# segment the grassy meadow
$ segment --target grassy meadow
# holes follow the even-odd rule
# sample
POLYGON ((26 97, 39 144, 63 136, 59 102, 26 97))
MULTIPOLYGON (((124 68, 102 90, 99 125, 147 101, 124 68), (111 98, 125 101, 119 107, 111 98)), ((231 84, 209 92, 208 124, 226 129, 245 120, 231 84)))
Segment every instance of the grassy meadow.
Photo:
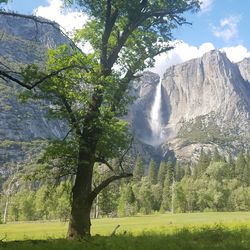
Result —
POLYGON ((82 242, 70 242, 63 240, 65 236, 67 228, 67 223, 59 222, 40 222, 18 223, 12 223, 4 225, 0 225, 0 249, 8 250, 13 249, 17 250, 32 249, 36 250, 49 249, 66 249, 78 250, 97 249, 108 249, 113 250, 122 249, 126 250, 133 249, 143 250, 152 249, 167 249, 171 250, 182 249, 205 249, 250 250, 250 212, 216 213, 212 212, 210 213, 170 214, 160 214, 122 218, 110 218, 96 219, 92 220, 92 238, 82 242), (118 224, 120 225, 116 236, 108 237, 118 224))

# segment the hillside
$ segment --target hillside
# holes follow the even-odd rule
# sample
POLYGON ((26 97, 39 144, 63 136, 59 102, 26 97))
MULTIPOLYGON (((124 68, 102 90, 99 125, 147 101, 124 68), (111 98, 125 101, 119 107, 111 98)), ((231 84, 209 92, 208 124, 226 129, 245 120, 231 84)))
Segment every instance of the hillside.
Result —
MULTIPOLYGON (((3 167, 4 163, 21 161, 40 149, 47 139, 52 138, 60 138, 64 136, 65 125, 60 121, 52 120, 48 119, 46 109, 44 103, 21 103, 16 96, 21 92, 19 86, 10 82, 6 82, 0 79, 0 88, 1 92, 0 97, 0 165, 3 167)), ((53 48, 65 43, 70 44, 70 40, 62 34, 57 24, 41 18, 16 14, 4 13, 0 13, 0 59, 3 64, 0 67, 8 67, 12 69, 19 68, 31 63, 36 63, 42 67, 47 55, 48 49, 53 48)))

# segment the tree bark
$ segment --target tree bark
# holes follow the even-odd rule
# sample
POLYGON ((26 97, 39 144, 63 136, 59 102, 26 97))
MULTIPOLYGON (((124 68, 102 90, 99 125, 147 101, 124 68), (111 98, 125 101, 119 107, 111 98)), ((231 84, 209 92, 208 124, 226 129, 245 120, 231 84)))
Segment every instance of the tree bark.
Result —
POLYGON ((91 208, 93 200, 91 198, 93 169, 95 161, 94 157, 94 153, 89 150, 90 147, 85 146, 84 142, 81 142, 80 144, 78 160, 78 165, 75 182, 72 191, 72 205, 70 218, 67 236, 67 238, 72 239, 79 239, 90 236, 90 225, 91 227, 90 216, 91 208))
POLYGON ((93 169, 95 161, 95 155, 92 151, 96 149, 93 144, 87 146, 83 141, 80 147, 78 159, 78 165, 75 182, 74 186, 72 190, 72 203, 71 212, 68 230, 67 237, 69 239, 82 239, 90 236, 91 221, 90 220, 91 208, 94 200, 99 193, 113 181, 132 176, 132 174, 128 173, 122 173, 118 175, 114 175, 109 177, 101 182, 96 188, 92 190, 92 183, 93 169))

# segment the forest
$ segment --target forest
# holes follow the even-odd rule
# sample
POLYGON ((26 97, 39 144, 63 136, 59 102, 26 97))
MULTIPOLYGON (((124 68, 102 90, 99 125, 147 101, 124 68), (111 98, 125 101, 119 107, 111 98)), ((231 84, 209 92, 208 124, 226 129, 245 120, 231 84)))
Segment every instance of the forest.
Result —
MULTIPOLYGON (((171 212, 174 213, 201 212, 224 211, 250 211, 250 155, 240 152, 235 160, 230 157, 226 160, 215 147, 213 152, 205 152, 202 150, 198 159, 197 163, 191 165, 178 162, 162 161, 158 167, 154 160, 150 161, 149 166, 145 165, 144 161, 141 156, 137 156, 133 170, 133 177, 129 180, 120 180, 113 183, 104 189, 97 197, 93 205, 91 213, 91 218, 132 216, 139 214, 146 214, 171 212)), ((65 221, 69 219, 71 198, 72 180, 66 179, 58 183, 47 181, 27 181, 28 175, 24 175, 13 183, 13 175, 6 182, 2 183, 3 191, 1 199, 1 211, 5 211, 6 202, 9 201, 7 214, 5 220, 12 221, 25 221, 58 219, 65 221)), ((108 172, 105 166, 95 164, 95 180, 97 182, 104 178, 108 177, 108 172)), ((115 158, 112 162, 113 168, 118 167, 115 158)), ((0 217, 3 221, 4 214, 0 217)))

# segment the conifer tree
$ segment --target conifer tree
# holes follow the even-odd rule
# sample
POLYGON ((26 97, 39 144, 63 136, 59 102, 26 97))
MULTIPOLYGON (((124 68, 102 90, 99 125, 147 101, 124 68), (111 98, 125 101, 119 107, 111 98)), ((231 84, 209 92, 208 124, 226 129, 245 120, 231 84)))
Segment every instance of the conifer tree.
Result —
POLYGON ((243 179, 244 170, 246 166, 246 160, 242 151, 238 154, 237 159, 235 165, 235 174, 236 178, 237 178, 242 181, 244 178, 243 179))
POLYGON ((205 171, 209 165, 211 161, 211 153, 206 154, 206 153, 202 147, 201 151, 197 164, 196 164, 194 173, 195 177, 196 178, 202 175, 205 171))
POLYGON ((167 166, 166 162, 162 161, 161 160, 160 166, 158 171, 158 175, 157 180, 158 178, 158 182, 162 187, 164 184, 164 182, 167 171, 167 166))
POLYGON ((148 178, 150 183, 152 184, 156 184, 157 182, 157 174, 156 163, 152 158, 149 165, 148 174, 148 178))
POLYGON ((162 198, 161 210, 166 211, 170 211, 171 209, 172 193, 172 182, 170 174, 168 173, 165 178, 164 183, 163 189, 162 198))
POLYGON ((181 162, 177 162, 175 166, 176 172, 175 170, 176 174, 175 175, 176 181, 180 181, 183 177, 185 173, 183 168, 180 163, 181 162))
POLYGON ((142 155, 137 155, 135 166, 133 172, 133 179, 136 181, 140 181, 144 174, 144 169, 143 160, 141 156, 142 155))

